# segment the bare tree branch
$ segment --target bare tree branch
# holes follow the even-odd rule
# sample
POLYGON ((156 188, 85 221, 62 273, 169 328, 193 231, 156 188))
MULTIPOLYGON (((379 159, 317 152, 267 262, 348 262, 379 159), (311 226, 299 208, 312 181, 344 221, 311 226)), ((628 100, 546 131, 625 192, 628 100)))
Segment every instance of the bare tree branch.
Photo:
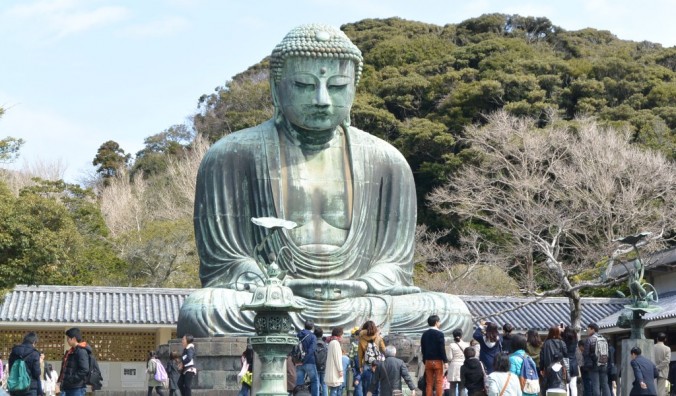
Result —
MULTIPOLYGON (((468 164, 451 178, 447 184, 433 191, 427 198, 436 212, 487 224, 506 238, 494 253, 504 262, 518 263, 522 288, 530 294, 540 296, 565 295, 579 307, 580 289, 618 284, 619 279, 600 279, 602 263, 613 263, 618 254, 623 254, 625 247, 617 247, 616 238, 644 231, 656 235, 642 248, 659 249, 665 246, 664 231, 676 228, 676 172, 674 164, 658 153, 631 145, 629 131, 601 128, 593 119, 581 118, 569 125, 553 118, 546 128, 537 128, 533 120, 514 118, 503 111, 487 116, 488 125, 468 127, 465 141, 479 160, 468 164), (584 280, 578 280, 576 275, 589 274, 584 280), (588 277, 595 272, 594 279, 588 277)), ((476 262, 474 254, 479 253, 481 262, 486 252, 467 250, 464 263, 476 262)))

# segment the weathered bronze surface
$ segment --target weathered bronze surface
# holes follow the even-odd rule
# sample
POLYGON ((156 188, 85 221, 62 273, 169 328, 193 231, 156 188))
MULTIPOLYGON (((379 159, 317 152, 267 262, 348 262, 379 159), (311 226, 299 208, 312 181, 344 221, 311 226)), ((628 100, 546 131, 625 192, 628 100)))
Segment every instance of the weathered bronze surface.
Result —
POLYGON ((202 336, 217 334, 251 334, 254 330, 253 312, 240 312, 240 307, 252 300, 252 292, 264 277, 255 257, 275 262, 287 275, 284 284, 292 289, 302 313, 291 313, 291 318, 298 329, 306 318, 325 328, 358 326, 368 319, 374 320, 384 332, 416 334, 427 328, 426 318, 433 312, 441 316, 444 330, 449 332, 459 327, 469 334, 471 318, 465 304, 455 296, 440 293, 422 292, 412 284, 416 206, 415 186, 410 168, 401 154, 388 143, 350 125, 350 112, 361 71, 361 53, 340 30, 322 25, 305 25, 291 31, 273 52, 271 60, 271 88, 276 111, 273 119, 255 127, 230 134, 215 143, 204 157, 198 174, 194 222, 200 260, 200 275, 203 288, 188 297, 181 308, 178 332, 202 336), (297 227, 269 234, 263 227, 256 227, 250 219, 268 217, 297 222, 297 227), (263 240, 262 251, 255 249, 263 240))

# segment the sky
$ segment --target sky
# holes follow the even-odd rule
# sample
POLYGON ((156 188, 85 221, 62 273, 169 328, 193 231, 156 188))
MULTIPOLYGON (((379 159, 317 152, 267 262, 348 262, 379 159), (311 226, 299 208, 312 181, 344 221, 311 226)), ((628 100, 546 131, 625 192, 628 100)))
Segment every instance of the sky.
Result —
POLYGON ((262 0, 250 1, 210 0, 0 0, 0 106, 6 110, 0 121, 0 139, 9 136, 25 139, 19 160, 9 166, 17 168, 40 164, 66 166, 64 177, 68 182, 80 182, 93 173, 92 161, 102 143, 113 139, 128 153, 134 154, 144 147, 143 140, 176 124, 185 123, 197 110, 198 99, 267 56, 290 29, 304 23, 324 23, 336 26, 369 18, 397 17, 441 25, 456 23, 488 13, 500 13, 549 18, 553 24, 570 31, 589 27, 610 31, 621 39, 659 43, 666 47, 676 46, 676 1, 672 0, 385 0, 300 0, 296 1, 262 0))

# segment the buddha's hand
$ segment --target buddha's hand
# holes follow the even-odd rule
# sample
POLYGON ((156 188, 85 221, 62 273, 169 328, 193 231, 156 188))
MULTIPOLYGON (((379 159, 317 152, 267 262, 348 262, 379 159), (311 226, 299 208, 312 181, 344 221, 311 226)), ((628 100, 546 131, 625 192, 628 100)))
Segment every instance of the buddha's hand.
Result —
POLYGON ((388 294, 393 295, 404 295, 409 294, 420 293, 421 291, 422 290, 418 287, 414 286, 394 286, 388 293, 388 294))
POLYGON ((303 279, 291 279, 285 281, 285 285, 291 288, 294 293, 294 295, 317 300, 337 300, 358 297, 365 295, 367 291, 367 286, 365 282, 352 280, 325 280, 303 279))

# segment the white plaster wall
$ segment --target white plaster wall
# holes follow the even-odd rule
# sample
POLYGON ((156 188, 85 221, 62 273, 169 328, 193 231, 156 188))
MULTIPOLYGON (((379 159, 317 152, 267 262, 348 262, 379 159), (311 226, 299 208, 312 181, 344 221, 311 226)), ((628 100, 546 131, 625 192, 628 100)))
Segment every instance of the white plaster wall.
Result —
MULTIPOLYGON (((146 369, 146 363, 142 362, 99 362, 99 366, 101 370, 103 378, 103 386, 102 390, 107 391, 118 391, 143 390, 147 390, 146 369)), ((61 362, 57 362, 51 361, 54 368, 58 373, 60 370, 61 362)))
POLYGON ((671 272, 667 273, 654 273, 652 277, 653 281, 653 285, 659 294, 660 294, 672 291, 676 291, 676 272, 671 272))

